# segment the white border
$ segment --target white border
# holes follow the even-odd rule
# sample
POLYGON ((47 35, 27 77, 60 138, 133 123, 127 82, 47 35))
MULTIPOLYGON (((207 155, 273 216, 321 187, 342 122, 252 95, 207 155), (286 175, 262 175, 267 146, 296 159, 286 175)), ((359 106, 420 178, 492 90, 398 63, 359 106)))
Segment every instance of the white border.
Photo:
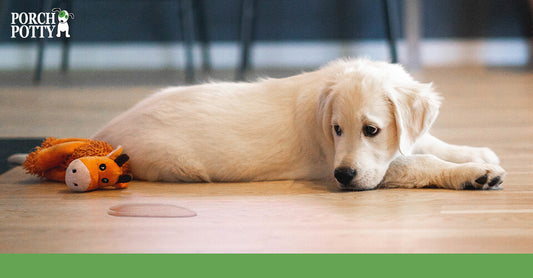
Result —
MULTIPOLYGON (((180 69, 184 67, 184 58, 183 47, 182 43, 72 43, 70 59, 71 70, 123 69, 180 69)), ((309 42, 257 42, 253 44, 252 53, 252 63, 254 68, 279 67, 316 67, 336 58, 350 56, 365 56, 379 60, 388 60, 388 47, 384 41, 328 42, 311 41, 309 42)), ((420 55, 422 66, 497 65, 523 66, 527 64, 529 56, 528 40, 516 38, 504 39, 462 40, 431 39, 423 40, 420 45, 421 51, 420 55)), ((25 70, 32 69, 35 64, 37 48, 36 44, 26 44, 6 43, 0 45, 0 70, 25 70)), ((233 69, 238 64, 239 46, 236 42, 216 42, 211 45, 212 64, 215 69, 233 69)), ((56 42, 48 42, 45 54, 44 69, 57 69, 59 65, 61 46, 56 42)), ((406 52, 404 41, 400 41, 398 45, 401 63, 406 52)), ((195 57, 199 57, 199 49, 195 47, 195 57)), ((199 58, 194 61, 199 64, 199 58)))

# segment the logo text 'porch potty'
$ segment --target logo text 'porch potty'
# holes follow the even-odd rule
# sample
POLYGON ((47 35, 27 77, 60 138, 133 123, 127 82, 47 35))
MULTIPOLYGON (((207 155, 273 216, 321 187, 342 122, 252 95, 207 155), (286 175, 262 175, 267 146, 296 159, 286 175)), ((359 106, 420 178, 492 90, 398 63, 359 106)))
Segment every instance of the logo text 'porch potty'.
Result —
POLYGON ((74 19, 74 14, 58 8, 54 8, 51 12, 42 12, 38 13, 28 12, 18 12, 20 13, 12 12, 11 15, 11 38, 53 38, 55 29, 56 33, 55 36, 60 37, 63 32, 68 39, 70 37, 69 28, 67 21, 70 19, 74 19), (55 19, 57 14, 57 20, 55 19))

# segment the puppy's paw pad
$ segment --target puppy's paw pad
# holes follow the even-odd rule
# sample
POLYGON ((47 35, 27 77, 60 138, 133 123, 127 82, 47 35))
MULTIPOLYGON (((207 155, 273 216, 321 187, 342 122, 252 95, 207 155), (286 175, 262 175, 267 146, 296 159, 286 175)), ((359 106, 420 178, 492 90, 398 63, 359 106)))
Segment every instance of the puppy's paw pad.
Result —
POLYGON ((494 178, 488 183, 489 188, 490 187, 492 187, 501 185, 503 182, 503 181, 500 176, 498 176, 494 178))
POLYGON ((486 183, 488 179, 488 174, 486 174, 482 176, 475 180, 475 181, 477 184, 481 184, 482 185, 486 183))
POLYGON ((463 191, 464 190, 475 190, 480 188, 473 187, 475 186, 470 182, 468 181, 462 184, 463 191))

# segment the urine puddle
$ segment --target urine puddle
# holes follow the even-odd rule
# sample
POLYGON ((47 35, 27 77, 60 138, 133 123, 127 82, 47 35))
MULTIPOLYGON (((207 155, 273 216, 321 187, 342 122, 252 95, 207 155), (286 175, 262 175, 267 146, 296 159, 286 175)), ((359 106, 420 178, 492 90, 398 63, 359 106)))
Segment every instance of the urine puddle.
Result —
POLYGON ((110 208, 107 213, 112 216, 127 217, 143 217, 166 218, 176 218, 193 217, 197 215, 196 212, 189 210, 189 209, 178 206, 166 204, 124 204, 120 205, 117 205, 110 208))

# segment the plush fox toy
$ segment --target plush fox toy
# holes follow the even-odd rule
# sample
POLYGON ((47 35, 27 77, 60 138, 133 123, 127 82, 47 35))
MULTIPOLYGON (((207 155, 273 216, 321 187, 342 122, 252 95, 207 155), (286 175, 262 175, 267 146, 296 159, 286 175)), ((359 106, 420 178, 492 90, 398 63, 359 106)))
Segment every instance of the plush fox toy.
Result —
POLYGON ((82 192, 91 191, 103 187, 112 186, 115 188, 126 188, 132 179, 127 162, 129 158, 126 154, 122 154, 122 147, 114 148, 106 142, 80 138, 74 138, 58 139, 50 137, 46 139, 43 143, 27 156, 26 161, 23 163, 23 167, 28 173, 56 181, 65 182, 71 191, 82 192))

